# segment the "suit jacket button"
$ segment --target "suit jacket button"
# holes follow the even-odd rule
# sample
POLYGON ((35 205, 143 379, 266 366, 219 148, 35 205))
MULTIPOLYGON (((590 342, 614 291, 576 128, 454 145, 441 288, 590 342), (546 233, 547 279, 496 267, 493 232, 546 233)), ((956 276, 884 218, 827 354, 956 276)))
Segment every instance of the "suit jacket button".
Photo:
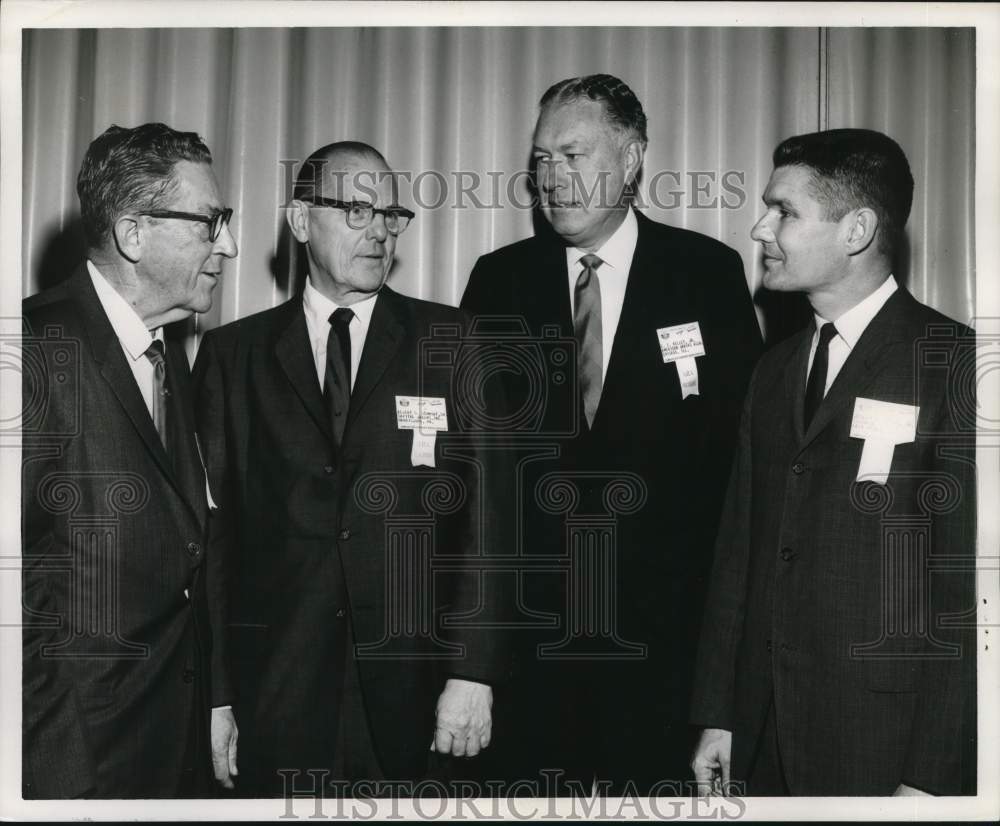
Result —
POLYGON ((781 549, 780 554, 782 561, 790 561, 796 556, 796 552, 790 548, 786 547, 781 549))
POLYGON ((766 649, 768 652, 772 652, 773 648, 772 640, 767 638, 766 643, 766 649))
POLYGON ((185 668, 183 672, 183 676, 182 678, 184 683, 189 684, 194 681, 195 674, 194 669, 190 668, 185 668))
POLYGON ((796 462, 792 467, 792 471, 797 475, 803 473, 805 469, 805 465, 801 462, 796 462))
POLYGON ((351 532, 349 528, 345 528, 340 531, 338 535, 338 539, 343 540, 349 540, 351 536, 351 532))
POLYGON ((187 551, 192 558, 197 557, 201 552, 201 548, 200 544, 193 542, 189 542, 186 547, 187 551))
POLYGON ((328 465, 323 468, 325 474, 330 475, 334 474, 334 468, 332 465, 328 465))
POLYGON ((346 615, 346 611, 343 609, 338 609, 336 612, 336 617, 339 618, 344 618, 346 615))

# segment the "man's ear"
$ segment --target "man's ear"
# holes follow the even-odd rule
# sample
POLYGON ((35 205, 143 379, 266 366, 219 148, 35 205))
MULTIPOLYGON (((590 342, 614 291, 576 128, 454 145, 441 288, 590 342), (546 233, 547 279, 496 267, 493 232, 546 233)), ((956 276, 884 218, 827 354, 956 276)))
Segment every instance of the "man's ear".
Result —
POLYGON ((867 249, 875 240, 879 227, 878 217, 872 209, 864 207, 859 209, 851 211, 845 218, 847 222, 847 234, 846 245, 848 255, 856 255, 867 249))
POLYGON ((308 220, 309 212, 309 206, 301 200, 292 200, 286 208, 285 212, 286 220, 291 231, 296 240, 302 243, 307 243, 309 240, 309 224, 308 220))
POLYGON ((642 166, 644 155, 644 149, 640 141, 633 139, 626 142, 622 149, 623 158, 625 163, 625 176, 626 186, 634 189, 637 177, 642 166))
POLYGON ((133 264, 140 260, 142 251, 142 233, 140 229, 138 217, 133 215, 124 215, 116 220, 112 229, 115 245, 120 255, 133 264))

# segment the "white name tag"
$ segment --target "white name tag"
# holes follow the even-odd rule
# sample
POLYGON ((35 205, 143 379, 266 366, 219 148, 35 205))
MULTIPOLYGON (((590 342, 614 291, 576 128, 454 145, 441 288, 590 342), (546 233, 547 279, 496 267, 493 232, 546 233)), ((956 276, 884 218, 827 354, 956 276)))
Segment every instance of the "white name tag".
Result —
POLYGON ((434 452, 437 431, 448 431, 446 407, 445 398, 435 397, 395 396, 396 404, 397 425, 399 429, 409 429, 413 431, 413 442, 411 450, 411 466, 423 466, 436 467, 434 452))
POLYGON ((855 402, 850 437, 865 440, 856 479, 884 485, 889 475, 895 445, 914 441, 919 406, 899 404, 858 397, 855 402))
POLYGON ((675 363, 681 386, 682 400, 691 395, 699 395, 698 374, 695 358, 706 354, 700 330, 700 324, 696 321, 679 325, 657 329, 657 337, 664 363, 675 363))

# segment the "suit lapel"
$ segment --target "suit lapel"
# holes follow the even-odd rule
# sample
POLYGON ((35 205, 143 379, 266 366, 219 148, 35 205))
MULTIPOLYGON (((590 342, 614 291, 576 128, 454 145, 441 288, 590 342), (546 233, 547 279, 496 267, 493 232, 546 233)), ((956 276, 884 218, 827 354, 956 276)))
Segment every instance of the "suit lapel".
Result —
POLYGON ((625 381, 630 372, 647 370, 662 361, 655 330, 660 326, 668 326, 694 320, 693 312, 678 291, 676 280, 664 271, 670 258, 668 251, 651 236, 648 219, 636 212, 638 231, 636 247, 628 276, 621 313, 615 334, 599 407, 595 420, 595 426, 615 398, 622 398, 619 387, 632 386, 625 381))
POLYGON ((366 338, 358 371, 352 391, 345 437, 348 438, 353 424, 360 415, 372 392, 395 357, 405 332, 404 315, 399 296, 388 287, 383 287, 375 304, 366 338))
POLYGON ((331 427, 322 394, 322 390, 316 372, 315 363, 309 340, 306 320, 301 300, 289 302, 286 306, 288 310, 288 318, 283 331, 279 334, 275 347, 276 356, 279 363, 306 410, 314 420, 328 440, 332 441, 331 427))
MULTIPOLYGON (((812 442, 869 384, 896 352, 894 345, 901 340, 902 322, 909 296, 900 287, 874 317, 851 352, 819 407, 810 426, 803 436, 803 447, 812 442)), ((803 364, 802 375, 802 388, 805 383, 805 368, 803 364)), ((802 395, 799 399, 799 418, 801 414, 802 395)))
POLYGON ((174 397, 170 412, 175 418, 171 426, 174 436, 171 452, 172 465, 179 483, 181 492, 200 522, 204 522, 206 514, 206 474, 195 440, 196 429, 193 418, 193 402, 190 384, 190 373, 185 351, 178 342, 167 341, 168 354, 167 358, 168 384, 174 397))
MULTIPOLYGON (((83 322, 90 340, 92 355, 100 365, 100 373, 127 415, 145 446, 165 476, 196 515, 203 522, 203 510, 197 506, 197 494, 184 484, 166 453, 131 369, 126 361, 121 345, 93 287, 88 271, 84 265, 74 276, 74 281, 70 286, 75 293, 82 310, 83 322)), ((181 365, 173 363, 178 358, 185 358, 182 351, 176 350, 167 358, 170 372, 169 386, 181 388, 181 396, 171 408, 176 410, 190 403, 190 398, 186 391, 186 383, 180 376, 181 365)), ((195 429, 181 409, 182 421, 177 432, 193 435, 195 429)), ((183 438, 181 450, 188 450, 190 438, 183 438)))
POLYGON ((793 357, 785 366, 785 384, 784 399, 791 399, 791 410, 792 428, 795 435, 796 443, 801 444, 804 436, 803 427, 804 394, 807 381, 807 367, 813 332, 812 326, 797 334, 802 337, 794 351, 793 357))
POLYGON ((559 324, 562 335, 572 337, 574 333, 566 257, 566 247, 556 242, 544 244, 537 271, 538 275, 537 283, 532 285, 527 299, 536 306, 534 315, 539 321, 539 327, 543 323, 551 324, 555 322, 559 324))

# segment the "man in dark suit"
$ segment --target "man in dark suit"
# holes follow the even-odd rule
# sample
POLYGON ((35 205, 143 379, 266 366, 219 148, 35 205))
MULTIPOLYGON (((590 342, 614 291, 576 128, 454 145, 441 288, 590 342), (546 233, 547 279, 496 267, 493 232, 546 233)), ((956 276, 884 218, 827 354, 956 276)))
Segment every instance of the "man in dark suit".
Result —
POLYGON ((646 116, 631 89, 616 77, 597 75, 561 81, 544 93, 533 142, 541 210, 548 224, 538 235, 482 256, 472 272, 461 304, 485 325, 511 320, 544 348, 561 339, 578 353, 570 371, 539 369, 553 380, 539 391, 513 361, 505 374, 511 410, 540 408, 523 437, 550 448, 521 463, 520 540, 522 544, 520 666, 505 690, 511 719, 498 717, 497 765, 491 769, 509 780, 538 781, 538 794, 569 793, 551 786, 552 780, 572 779, 588 795, 595 777, 603 794, 671 793, 689 776, 687 707, 703 589, 737 426, 739 403, 760 348, 760 334, 738 254, 710 237, 652 222, 630 207, 629 197, 641 169, 646 142, 646 116))
POLYGON ((89 145, 77 183, 89 259, 65 282, 25 301, 22 503, 23 561, 23 794, 31 798, 99 797, 128 798, 184 796, 207 790, 201 779, 209 776, 207 626, 203 565, 207 523, 206 478, 196 447, 188 363, 180 343, 164 340, 164 325, 208 309, 224 260, 237 254, 207 148, 197 135, 175 131, 162 124, 146 124, 129 130, 112 126, 89 145))
POLYGON ((691 765, 706 792, 715 780, 741 782, 751 795, 864 795, 972 793, 975 785, 975 600, 975 344, 972 331, 914 300, 890 273, 912 202, 913 180, 901 147, 880 132, 840 129, 788 138, 774 151, 774 169, 764 195, 766 211, 751 233, 763 247, 766 288, 807 294, 816 323, 765 354, 754 374, 744 407, 739 444, 720 530, 700 648, 691 720, 704 728, 691 765))
POLYGON ((292 233, 305 249, 309 271, 304 293, 285 304, 207 333, 196 361, 199 428, 219 509, 212 516, 210 587, 214 613, 213 705, 230 717, 233 747, 239 722, 240 793, 268 796, 307 791, 326 794, 407 794, 407 787, 378 785, 381 781, 412 782, 448 767, 429 765, 429 751, 471 757, 488 745, 491 733, 491 687, 498 665, 496 638, 457 617, 487 622, 479 607, 480 574, 465 563, 501 544, 506 530, 487 506, 488 463, 475 443, 462 439, 462 401, 450 368, 438 369, 426 349, 460 349, 465 317, 457 310, 399 295, 385 285, 398 237, 414 214, 399 205, 393 176, 381 155, 367 144, 344 142, 322 147, 303 164, 286 215, 292 233))

